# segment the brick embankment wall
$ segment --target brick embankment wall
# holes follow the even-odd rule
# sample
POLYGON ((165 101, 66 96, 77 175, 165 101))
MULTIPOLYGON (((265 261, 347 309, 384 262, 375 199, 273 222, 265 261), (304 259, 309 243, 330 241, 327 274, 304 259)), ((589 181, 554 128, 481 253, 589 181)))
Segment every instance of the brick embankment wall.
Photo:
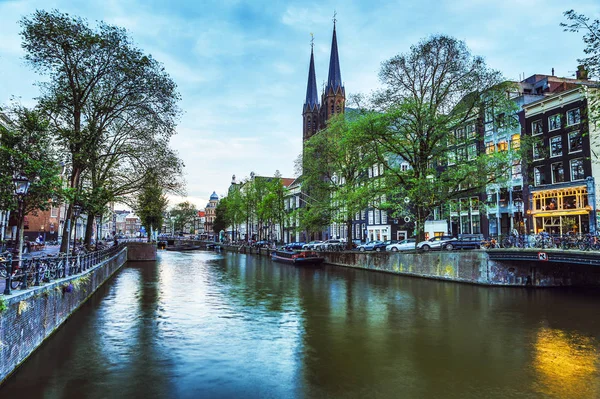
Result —
POLYGON ((127 248, 123 248, 120 252, 110 259, 81 274, 55 281, 39 287, 22 292, 15 290, 9 297, 0 297, 7 307, 0 314, 0 384, 22 363, 80 306, 106 281, 127 262, 127 248))
POLYGON ((151 261, 156 260, 157 252, 157 248, 156 244, 152 243, 136 242, 128 242, 127 245, 128 250, 127 255, 127 261, 151 261))
MULTIPOLYGON (((439 251, 424 253, 357 252, 353 251, 337 252, 322 252, 327 264, 344 267, 349 267, 410 276, 454 281, 475 284, 499 286, 522 286, 545 287, 574 286, 600 286, 600 267, 592 266, 560 263, 511 261, 495 261, 490 259, 486 251, 471 250, 473 251, 439 251)), ((223 250, 251 254, 258 254, 265 256, 269 254, 269 250, 252 248, 245 246, 222 246, 223 250)))

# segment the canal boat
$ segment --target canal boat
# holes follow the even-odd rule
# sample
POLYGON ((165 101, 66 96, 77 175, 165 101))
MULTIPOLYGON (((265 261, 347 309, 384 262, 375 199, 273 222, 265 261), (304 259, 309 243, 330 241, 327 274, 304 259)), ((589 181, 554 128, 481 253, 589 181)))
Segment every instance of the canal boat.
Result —
POLYGON ((272 260, 276 262, 285 263, 301 266, 307 265, 314 266, 322 264, 325 258, 320 256, 316 252, 308 251, 294 252, 296 251, 275 250, 272 254, 272 260))

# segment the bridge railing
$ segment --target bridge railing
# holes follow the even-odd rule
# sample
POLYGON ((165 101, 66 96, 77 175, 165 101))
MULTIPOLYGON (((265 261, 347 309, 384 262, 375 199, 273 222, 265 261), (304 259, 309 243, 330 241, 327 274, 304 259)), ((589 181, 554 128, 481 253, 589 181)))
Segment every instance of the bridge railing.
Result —
POLYGON ((584 234, 575 234, 571 233, 563 234, 557 234, 539 233, 541 234, 491 236, 482 242, 482 248, 486 249, 503 248, 525 248, 548 249, 578 250, 587 251, 600 251, 600 236, 588 233, 584 234))
POLYGON ((12 289, 20 289, 25 290, 32 286, 36 286, 69 276, 80 274, 101 263, 109 259, 120 251, 126 244, 121 244, 92 252, 69 255, 60 253, 55 256, 49 255, 29 258, 13 259, 11 253, 5 253, 0 259, 0 279, 5 279, 4 295, 10 295, 12 289))

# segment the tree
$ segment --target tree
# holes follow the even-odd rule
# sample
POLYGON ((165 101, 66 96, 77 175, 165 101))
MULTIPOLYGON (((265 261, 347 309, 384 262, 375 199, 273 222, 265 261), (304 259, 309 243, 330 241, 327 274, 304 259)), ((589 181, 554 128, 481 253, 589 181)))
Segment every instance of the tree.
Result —
POLYGON ((327 128, 311 137, 306 143, 304 148, 303 175, 303 187, 311 199, 316 194, 317 199, 308 202, 304 222, 308 228, 313 220, 306 217, 311 216, 316 217, 315 221, 320 221, 320 216, 329 215, 332 221, 345 224, 348 233, 347 248, 352 249, 353 232, 352 222, 356 213, 370 206, 376 207, 380 203, 376 188, 376 181, 368 179, 367 170, 373 166, 377 160, 373 153, 365 150, 363 138, 359 130, 364 122, 358 115, 346 114, 341 114, 329 120, 327 128))
POLYGON ((229 206, 229 202, 228 197, 223 197, 219 202, 216 207, 215 212, 215 218, 213 224, 213 231, 218 234, 221 231, 225 231, 232 223, 230 217, 229 206))
POLYGON ((148 237, 150 243, 152 231, 156 231, 160 230, 163 223, 163 216, 167 208, 168 200, 163 191, 155 174, 150 174, 146 176, 144 185, 135 207, 136 214, 140 217, 141 223, 146 229, 148 237))
MULTIPOLYGON (((84 173, 93 169, 95 164, 102 161, 102 154, 120 154, 127 149, 133 148, 127 139, 132 132, 152 137, 156 143, 165 143, 174 131, 175 121, 179 113, 177 102, 179 98, 175 84, 158 62, 135 47, 124 29, 99 22, 96 29, 90 28, 85 20, 55 11, 50 12, 38 10, 32 16, 21 20, 23 41, 22 45, 26 52, 25 58, 36 71, 47 76, 48 80, 39 84, 42 91, 40 103, 50 117, 52 130, 56 134, 58 143, 70 154, 68 161, 70 174, 69 186, 78 198, 84 173), (126 142, 121 148, 114 146, 126 142)), ((93 182, 88 186, 102 190, 111 190, 109 185, 98 185, 93 182)), ((68 231, 64 231, 61 251, 66 249, 68 231)), ((72 206, 68 206, 67 219, 72 219, 72 206)))
POLYGON ((0 208, 18 211, 19 217, 19 234, 16 247, 20 250, 23 240, 23 216, 29 213, 35 213, 39 210, 44 211, 57 204, 64 194, 60 177, 60 166, 56 152, 52 144, 52 139, 48 132, 48 122, 37 110, 15 105, 8 113, 14 123, 7 129, 0 125, 0 208), (12 180, 14 175, 26 176, 30 183, 28 193, 23 199, 20 210, 14 195, 14 187, 12 180))
MULTIPOLYGON (((563 13, 569 22, 559 24, 565 31, 574 32, 584 31, 583 40, 586 45, 584 52, 587 56, 578 60, 589 73, 591 76, 600 77, 600 19, 591 20, 582 14, 578 14, 574 10, 570 10, 563 13)), ((597 89, 591 93, 589 100, 590 115, 593 122, 597 122, 597 119, 600 118, 600 95, 597 89)))
POLYGON ((175 230, 183 231, 185 225, 193 223, 193 222, 197 215, 197 211, 194 205, 187 201, 185 201, 176 205, 170 212, 171 217, 174 217, 174 224, 175 230))
POLYGON ((477 143, 482 118, 494 118, 497 129, 513 129, 518 123, 514 116, 516 106, 508 94, 514 90, 512 83, 506 81, 499 72, 488 68, 481 57, 471 55, 464 42, 447 36, 439 35, 426 39, 411 47, 408 53, 398 55, 383 63, 379 76, 384 88, 373 96, 374 109, 362 118, 360 131, 364 142, 370 144, 370 149, 384 168, 387 205, 397 217, 411 212, 415 220, 419 239, 424 239, 424 223, 436 207, 444 206, 452 199, 482 193, 488 183, 505 181, 514 161, 519 161, 525 152, 526 145, 506 151, 485 154, 477 143), (470 151, 472 143, 476 145, 475 151, 470 151))

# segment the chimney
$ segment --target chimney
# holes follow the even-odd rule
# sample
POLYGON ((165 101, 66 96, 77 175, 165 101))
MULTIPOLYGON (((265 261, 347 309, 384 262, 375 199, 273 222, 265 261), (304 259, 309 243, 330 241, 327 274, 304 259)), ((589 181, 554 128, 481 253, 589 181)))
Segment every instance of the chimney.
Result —
POLYGON ((576 74, 576 78, 580 80, 587 80, 588 78, 588 71, 585 67, 584 65, 579 65, 577 68, 576 74))
POLYGON ((552 69, 552 76, 556 75, 555 74, 555 71, 553 67, 552 69))

